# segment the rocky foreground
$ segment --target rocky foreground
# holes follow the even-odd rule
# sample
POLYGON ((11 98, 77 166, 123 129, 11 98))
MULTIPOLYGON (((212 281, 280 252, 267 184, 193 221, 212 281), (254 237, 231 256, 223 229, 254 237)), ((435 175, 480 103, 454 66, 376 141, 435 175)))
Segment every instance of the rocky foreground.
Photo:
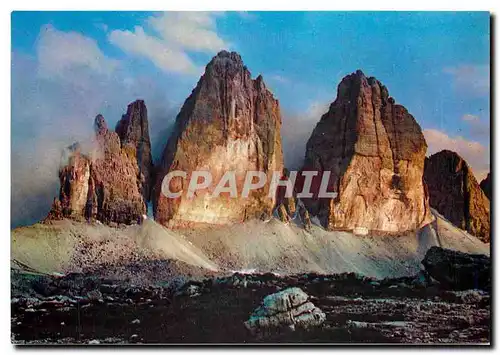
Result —
MULTIPOLYGON (((490 343, 490 286, 482 281, 469 290, 466 279, 484 280, 484 274, 489 274, 489 258, 461 253, 454 253, 434 247, 428 254, 426 265, 449 262, 447 270, 453 269, 453 282, 442 283, 435 279, 445 280, 447 274, 435 269, 428 269, 434 277, 423 270, 413 277, 377 280, 352 273, 330 275, 302 274, 283 276, 275 274, 240 274, 204 277, 172 276, 167 280, 149 285, 135 286, 126 281, 101 277, 97 272, 65 275, 61 277, 12 272, 12 341, 17 344, 113 344, 136 343, 274 343, 301 342, 338 343, 475 343, 490 343), (264 297, 291 287, 298 288, 306 294, 314 312, 325 315, 320 325, 304 328, 277 327, 269 332, 256 334, 248 329, 249 316, 259 314, 264 297)), ((156 263, 156 267, 168 266, 168 261, 156 263)), ((136 265, 132 268, 139 268, 145 265, 136 265)))

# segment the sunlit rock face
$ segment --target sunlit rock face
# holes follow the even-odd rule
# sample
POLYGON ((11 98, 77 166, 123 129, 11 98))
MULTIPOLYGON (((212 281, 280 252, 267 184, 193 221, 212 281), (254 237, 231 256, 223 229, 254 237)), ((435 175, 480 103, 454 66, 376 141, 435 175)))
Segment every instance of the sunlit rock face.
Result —
POLYGON ((269 183, 264 188, 250 192, 248 198, 240 197, 247 171, 260 171, 268 173, 268 181, 274 171, 283 171, 283 157, 280 133, 281 121, 279 104, 265 85, 262 76, 253 79, 238 53, 223 51, 216 55, 207 66, 197 85, 185 102, 177 118, 175 129, 168 141, 163 155, 156 182, 154 204, 155 219, 160 223, 171 226, 193 226, 199 223, 218 224, 228 224, 271 215, 276 196, 268 197, 269 183), (175 178, 170 183, 170 191, 187 191, 191 173, 199 169, 211 172, 213 183, 205 189, 197 191, 195 197, 190 199, 183 194, 180 198, 168 199, 161 191, 161 185, 166 174, 175 170, 187 171, 187 179, 175 178), (213 193, 217 183, 227 171, 235 171, 238 198, 233 198, 226 192, 215 198, 213 193))
MULTIPOLYGON (((396 104, 385 86, 373 77, 367 78, 360 70, 345 77, 338 86, 337 97, 316 126, 307 144, 303 171, 317 171, 320 177, 324 171, 331 171, 327 191, 337 192, 337 198, 318 198, 316 193, 312 198, 303 200, 310 212, 318 216, 322 224, 329 229, 362 230, 396 233, 416 229, 431 221, 431 217, 422 177, 427 146, 421 129, 413 117, 403 106, 396 104)), ((317 191, 319 184, 319 178, 315 178, 312 185, 313 191, 317 191)))
POLYGON ((146 214, 146 207, 142 192, 138 164, 135 150, 122 147, 118 134, 105 128, 99 128, 98 119, 103 116, 97 116, 96 121, 96 130, 97 152, 92 163, 89 196, 88 215, 106 223, 111 222, 124 223, 128 224, 140 221, 142 215, 146 214))
POLYGON ((139 222, 146 211, 146 204, 141 176, 137 158, 135 146, 127 143, 123 145, 118 134, 108 129, 105 119, 102 115, 98 115, 95 120, 95 136, 90 151, 83 153, 77 143, 66 150, 63 160, 63 165, 60 170, 60 189, 59 198, 55 200, 51 211, 46 220, 62 218, 70 218, 80 220, 98 220, 104 223, 120 223, 129 224, 139 222))
POLYGON ((448 150, 444 150, 430 156, 426 161, 424 178, 428 188, 430 200, 430 205, 434 208, 452 223, 474 235, 484 242, 490 242, 490 201, 480 187, 471 169, 465 161, 456 153, 448 150))
MULTIPOLYGON (((68 148, 64 153, 68 155, 68 164, 61 168, 59 175, 61 184, 59 201, 61 204, 56 207, 62 210, 62 215, 69 217, 76 217, 84 215, 88 197, 90 173, 90 168, 91 162, 89 158, 81 153, 79 145, 75 144, 68 148)), ((55 199, 54 203, 55 207, 57 203, 55 199)))

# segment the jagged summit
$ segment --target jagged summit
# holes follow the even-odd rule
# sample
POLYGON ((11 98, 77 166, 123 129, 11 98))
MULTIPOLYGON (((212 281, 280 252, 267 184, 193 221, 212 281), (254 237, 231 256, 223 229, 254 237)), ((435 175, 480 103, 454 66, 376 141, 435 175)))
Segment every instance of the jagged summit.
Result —
POLYGON ((244 73, 244 76, 250 78, 250 74, 247 68, 244 64, 240 55, 236 52, 229 52, 224 50, 215 55, 211 60, 206 66, 205 73, 200 80, 201 80, 205 77, 216 76, 220 76, 235 77, 239 73, 244 73))
POLYGON ((136 143, 141 141, 148 142, 150 141, 149 134, 147 114, 147 109, 144 100, 136 100, 128 105, 126 114, 122 115, 121 120, 117 122, 115 130, 122 142, 132 142, 136 143))
MULTIPOLYGON (((342 98, 346 99, 345 95, 353 97, 357 97, 362 86, 368 84, 369 86, 378 87, 380 91, 380 95, 383 100, 392 104, 396 104, 394 98, 389 96, 388 88, 380 82, 376 77, 372 76, 367 76, 360 68, 354 72, 345 76, 341 81, 337 88, 337 99, 342 98)), ((404 109, 404 106, 398 105, 400 107, 404 109)))
POLYGON ((207 66, 209 66, 213 65, 217 63, 226 63, 230 62, 244 66, 243 61, 240 54, 234 51, 221 50, 216 54, 208 64, 207 66))

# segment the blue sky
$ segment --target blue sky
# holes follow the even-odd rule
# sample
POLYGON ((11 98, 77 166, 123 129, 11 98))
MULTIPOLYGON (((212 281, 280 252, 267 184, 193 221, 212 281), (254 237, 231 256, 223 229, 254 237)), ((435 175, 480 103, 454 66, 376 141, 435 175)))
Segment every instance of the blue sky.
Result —
POLYGON ((387 86, 391 95, 413 114, 424 130, 430 153, 446 148, 458 151, 470 163, 479 179, 489 170, 489 87, 489 14, 485 12, 376 12, 267 12, 183 13, 117 12, 13 12, 12 17, 12 158, 13 190, 13 217, 18 212, 20 221, 38 218, 41 212, 24 209, 26 203, 46 205, 46 196, 54 196, 57 189, 57 171, 61 149, 76 140, 83 140, 90 132, 92 121, 97 113, 102 113, 113 127, 130 102, 137 98, 144 98, 148 107, 155 155, 159 154, 178 110, 197 82, 205 64, 222 48, 238 51, 254 77, 261 73, 267 85, 280 101, 283 118, 283 135, 286 164, 292 168, 300 165, 306 140, 329 103, 335 99, 337 85, 344 76, 360 68, 369 76, 374 76, 387 86), (33 183, 33 176, 38 177, 39 183, 33 183))

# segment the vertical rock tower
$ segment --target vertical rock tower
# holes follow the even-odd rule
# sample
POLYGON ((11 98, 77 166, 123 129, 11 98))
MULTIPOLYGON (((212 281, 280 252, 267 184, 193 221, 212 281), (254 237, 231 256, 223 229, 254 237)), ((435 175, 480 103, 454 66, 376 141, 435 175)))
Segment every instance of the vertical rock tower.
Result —
POLYGON ((283 157, 280 133, 281 121, 279 103, 265 85, 261 75, 254 80, 238 53, 221 51, 210 61, 195 88, 185 102, 176 120, 175 128, 165 148, 155 187, 155 219, 162 224, 177 227, 200 224, 230 224, 271 214, 277 198, 268 196, 269 183, 259 190, 252 191, 247 198, 241 197, 242 186, 247 171, 262 171, 268 173, 270 179, 273 171, 283 171, 283 157), (182 197, 173 199, 167 198, 161 191, 161 184, 166 174, 174 170, 181 170, 187 173, 187 179, 175 178, 170 183, 170 191, 187 191, 189 178, 192 172, 198 170, 210 171, 214 182, 210 188, 198 190, 193 199, 182 197), (211 196, 215 185, 227 171, 235 171, 238 198, 231 198, 228 193, 223 193, 218 197, 211 196))
MULTIPOLYGON (((311 213, 318 216, 322 224, 329 229, 356 230, 396 233, 417 229, 432 220, 423 181, 424 162, 427 146, 421 129, 413 117, 403 106, 396 104, 385 86, 373 77, 368 78, 360 70, 345 77, 338 86, 337 97, 316 126, 307 144, 303 170, 316 171, 321 175, 325 171, 331 171, 327 191, 337 192, 337 198, 318 198, 317 194, 303 201, 311 213)), ((319 185, 317 179, 313 184, 313 189, 319 185)))
POLYGON ((116 132, 109 130, 103 115, 97 115, 94 124, 95 134, 92 151, 83 153, 80 146, 77 142, 66 150, 59 176, 61 184, 59 198, 55 199, 47 220, 53 219, 68 218, 79 220, 98 220, 106 224, 118 223, 129 224, 139 222, 146 211, 146 203, 150 195, 152 166, 146 108, 143 101, 137 101, 129 105, 127 113, 117 125, 116 132))
POLYGON ((151 149, 151 143, 149 133, 147 110, 146 106, 143 100, 137 100, 128 105, 127 112, 117 124, 115 130, 120 139, 122 148, 131 154, 135 154, 139 170, 139 179, 143 196, 145 201, 149 201, 152 188, 154 184, 153 169, 153 163, 151 149))

